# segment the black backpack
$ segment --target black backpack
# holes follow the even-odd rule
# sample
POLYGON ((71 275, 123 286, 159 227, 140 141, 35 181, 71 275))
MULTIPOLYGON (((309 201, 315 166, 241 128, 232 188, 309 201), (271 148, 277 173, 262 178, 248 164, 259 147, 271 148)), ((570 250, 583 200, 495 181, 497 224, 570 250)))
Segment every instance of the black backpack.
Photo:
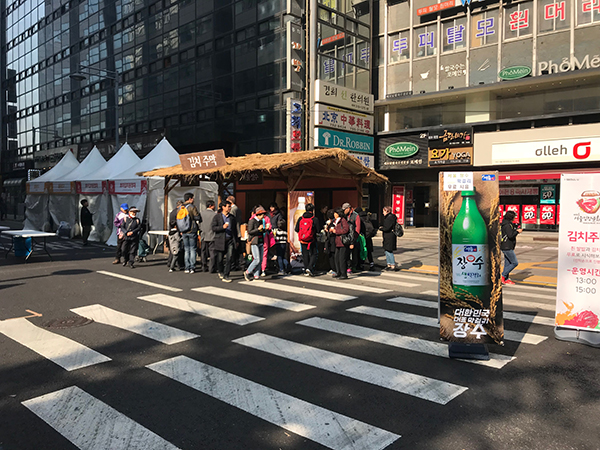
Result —
POLYGON ((396 222, 395 226, 394 227, 393 232, 396 236, 397 237, 402 237, 404 234, 404 230, 402 225, 396 222))

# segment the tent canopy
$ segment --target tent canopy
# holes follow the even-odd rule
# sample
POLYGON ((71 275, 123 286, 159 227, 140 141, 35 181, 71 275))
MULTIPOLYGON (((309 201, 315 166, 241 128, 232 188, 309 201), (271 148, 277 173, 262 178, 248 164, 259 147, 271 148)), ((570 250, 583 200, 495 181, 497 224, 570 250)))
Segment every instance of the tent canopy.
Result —
POLYGON ((83 161, 75 169, 54 181, 78 181, 90 174, 96 172, 101 169, 106 165, 106 161, 95 145, 94 147, 83 161))
POLYGON ((374 170, 364 166, 362 162, 342 149, 334 148, 292 153, 281 153, 264 155, 259 153, 238 157, 230 157, 226 158, 227 165, 219 168, 184 171, 180 164, 165 168, 147 171, 138 171, 139 176, 152 177, 161 177, 186 180, 201 175, 207 176, 212 180, 218 181, 227 179, 236 180, 248 172, 261 171, 264 177, 285 180, 292 191, 299 178, 328 178, 351 179, 365 183, 383 184, 388 183, 388 179, 374 170))
POLYGON ((160 143, 137 164, 126 169, 115 176, 111 179, 119 180, 128 179, 135 179, 139 178, 138 173, 155 169, 169 167, 179 163, 179 154, 171 145, 166 138, 163 138, 160 143))
POLYGON ((39 177, 38 177, 31 181, 38 182, 49 182, 56 181, 77 168, 80 164, 77 159, 71 151, 67 151, 58 163, 50 170, 39 177))
POLYGON ((90 181, 109 180, 120 173, 122 173, 124 169, 126 170, 138 165, 141 160, 126 142, 121 148, 103 167, 84 176, 77 179, 77 181, 90 181))

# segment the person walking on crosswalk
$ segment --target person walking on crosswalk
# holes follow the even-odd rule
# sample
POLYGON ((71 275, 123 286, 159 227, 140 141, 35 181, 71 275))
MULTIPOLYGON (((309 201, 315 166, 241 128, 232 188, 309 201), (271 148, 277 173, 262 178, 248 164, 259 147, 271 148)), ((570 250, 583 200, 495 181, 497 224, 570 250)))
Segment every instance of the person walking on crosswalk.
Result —
POLYGON ((266 211, 262 206, 257 206, 252 217, 248 223, 248 234, 250 241, 252 257, 252 261, 248 269, 244 272, 244 276, 247 281, 260 280, 261 266, 263 259, 263 252, 265 251, 264 242, 266 229, 264 220, 266 211))
POLYGON ((501 225, 501 232, 502 238, 500 248, 504 255, 505 260, 504 267, 502 274, 502 283, 508 285, 514 285, 515 283, 509 279, 509 275, 512 270, 518 266, 518 261, 514 250, 516 246, 516 238, 522 231, 521 227, 513 222, 516 216, 516 214, 512 211, 507 211, 504 216, 501 225))
POLYGON ((385 206, 383 209, 383 223, 380 229, 383 235, 383 248, 385 253, 387 266, 386 270, 395 271, 397 266, 393 252, 397 249, 397 237, 394 231, 395 225, 396 227, 397 217, 392 212, 391 206, 385 206))

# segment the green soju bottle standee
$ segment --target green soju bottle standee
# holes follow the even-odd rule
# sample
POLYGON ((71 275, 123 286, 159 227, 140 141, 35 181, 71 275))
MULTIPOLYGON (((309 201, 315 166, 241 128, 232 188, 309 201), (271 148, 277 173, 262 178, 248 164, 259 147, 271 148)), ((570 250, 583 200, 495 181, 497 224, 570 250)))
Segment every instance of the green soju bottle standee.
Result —
POLYGON ((475 194, 473 190, 461 191, 462 199, 461 208, 454 222, 452 230, 452 251, 453 285, 456 296, 460 299, 466 299, 465 291, 477 297, 482 301, 486 300, 490 292, 489 265, 488 233, 487 226, 476 205, 475 194))

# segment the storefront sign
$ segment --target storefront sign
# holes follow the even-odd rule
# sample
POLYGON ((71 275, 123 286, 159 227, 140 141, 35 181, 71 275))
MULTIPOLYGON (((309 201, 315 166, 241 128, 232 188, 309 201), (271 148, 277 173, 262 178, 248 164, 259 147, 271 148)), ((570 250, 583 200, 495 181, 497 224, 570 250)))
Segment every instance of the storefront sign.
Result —
POLYGON ((537 213, 538 205, 523 205, 521 223, 526 224, 536 224, 537 222, 537 213))
POLYGON ((540 205, 540 224, 551 225, 555 225, 555 205, 540 205))
POLYGON ((375 163, 374 165, 375 160, 373 155, 354 153, 351 152, 350 154, 358 159, 362 162, 364 166, 373 169, 375 169, 375 163))
POLYGON ((504 330, 502 317, 501 260, 502 253, 499 247, 499 219, 497 212, 499 197, 497 173, 492 173, 493 177, 486 177, 490 172, 470 172, 471 183, 470 189, 445 190, 446 186, 454 185, 454 177, 450 180, 445 179, 454 172, 441 172, 440 177, 440 241, 439 245, 440 261, 439 275, 440 309, 440 337, 444 340, 467 343, 500 343, 503 339, 504 330))
POLYGON ((538 62, 538 74, 545 74, 562 73, 577 70, 595 68, 600 68, 600 55, 595 55, 591 56, 588 54, 580 60, 576 56, 568 57, 563 57, 562 61, 555 61, 551 60, 538 62))
POLYGON ((76 190, 78 194, 102 194, 107 191, 107 181, 84 181, 82 182, 76 182, 76 190))
POLYGON ((123 195, 130 194, 142 194, 146 192, 147 186, 147 182, 144 178, 139 180, 109 180, 109 192, 111 195, 115 195, 119 194, 123 195))
POLYGON ((539 141, 529 142, 498 144, 492 144, 492 164, 496 165, 501 164, 535 164, 544 163, 577 162, 596 161, 600 160, 600 137, 592 137, 588 138, 539 141))
POLYGON ((288 98, 286 103, 287 107, 286 124, 286 152, 288 153, 302 151, 303 135, 302 129, 303 115, 303 110, 302 101, 298 99, 288 98))
POLYGON ((427 167, 428 161, 427 133, 423 134, 407 135, 384 137, 379 139, 379 170, 402 169, 407 169, 423 167, 427 167))
POLYGON ((472 165, 473 147, 458 147, 456 148, 432 149, 429 150, 429 166, 450 165, 472 165))
POLYGON ((469 147, 473 146, 472 131, 470 127, 446 127, 442 128, 434 128, 429 131, 428 136, 428 144, 430 149, 442 149, 450 147, 469 147))
POLYGON ((288 20, 286 24, 286 33, 287 38, 286 43, 287 47, 286 60, 287 73, 286 82, 286 89, 301 92, 304 84, 305 74, 305 65, 304 34, 301 25, 288 20))
POLYGON ((442 2, 417 9, 417 15, 420 16, 435 13, 447 9, 456 7, 456 0, 447 0, 442 2))
POLYGON ((500 197, 509 196, 535 196, 539 195, 539 187, 501 187, 500 190, 500 197))
POLYGON ((179 155, 179 156, 183 172, 196 172, 196 171, 212 169, 225 166, 227 165, 224 150, 220 149, 216 150, 212 150, 203 152, 179 155))
POLYGON ((473 190, 474 184, 474 172, 444 172, 444 182, 442 190, 446 192, 455 191, 469 191, 473 190))
POLYGON ((373 130, 374 120, 373 116, 352 112, 322 104, 315 104, 314 125, 328 127, 351 132, 373 135, 373 130))
POLYGON ((393 186, 392 191, 392 210, 393 214, 397 217, 397 222, 404 225, 405 196, 405 188, 402 184, 402 186, 393 186))
POLYGON ((51 194, 75 194, 75 182, 49 182, 47 184, 48 192, 51 194))
POLYGON ((514 80, 518 79, 523 78, 531 74, 531 67, 523 66, 514 66, 512 67, 505 68, 500 71, 498 75, 501 80, 514 80))
POLYGON ((541 188, 540 203, 543 204, 555 204, 556 198, 556 185, 542 185, 541 188))
POLYGON ((374 138, 370 136, 346 133, 324 128, 315 128, 315 147, 338 148, 354 152, 368 153, 370 154, 374 153, 374 138))
POLYGON ((325 82, 321 80, 315 80, 315 102, 321 102, 347 109, 372 113, 374 110, 374 95, 368 94, 350 89, 334 84, 325 82))
POLYGON ((600 176, 596 174, 578 174, 570 175, 564 174, 561 179, 561 194, 562 216, 559 238, 556 319, 556 326, 600 332, 600 231, 600 176))
POLYGON ((238 185, 259 185, 263 183, 263 175, 262 171, 258 170, 254 170, 252 171, 248 171, 243 173, 238 180, 238 185))
POLYGON ((47 193, 46 184, 45 182, 38 182, 32 181, 26 183, 26 190, 27 194, 43 194, 47 193))

